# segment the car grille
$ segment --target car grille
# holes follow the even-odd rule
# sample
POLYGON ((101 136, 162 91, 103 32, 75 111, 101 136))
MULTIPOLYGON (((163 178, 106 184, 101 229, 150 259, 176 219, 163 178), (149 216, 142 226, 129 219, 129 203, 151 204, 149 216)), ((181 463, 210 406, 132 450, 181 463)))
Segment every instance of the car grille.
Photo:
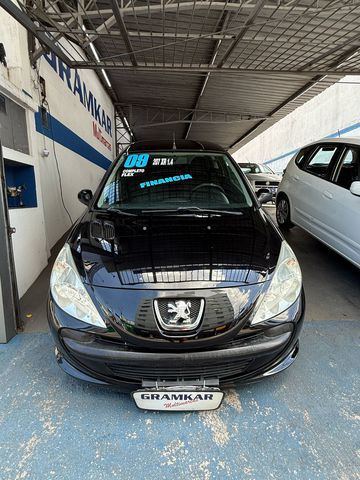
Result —
POLYGON ((279 182, 277 181, 255 181, 255 186, 273 186, 277 187, 279 186, 279 182))
MULTIPOLYGON (((169 304, 174 304, 175 306, 177 300, 182 300, 182 298, 168 298, 164 299, 160 298, 161 299, 157 299, 157 302, 161 319, 166 323, 168 323, 175 317, 174 313, 169 313, 169 304)), ((192 298, 190 299, 186 299, 186 301, 190 300, 191 305, 189 309, 190 313, 190 320, 192 324, 197 318, 199 314, 201 305, 201 298, 192 298)))
POLYGON ((231 378, 245 371, 254 359, 245 358, 247 359, 232 360, 231 362, 222 360, 218 362, 214 361, 205 365, 197 363, 191 362, 185 365, 178 365, 174 362, 168 365, 155 365, 143 366, 112 363, 107 364, 107 366, 115 377, 132 380, 136 380, 140 381, 144 379, 149 380, 167 380, 188 379, 194 379, 211 378, 215 377, 220 379, 231 378))
MULTIPOLYGON (((203 316, 203 328, 210 330, 226 324, 230 325, 234 320, 234 310, 227 294, 221 293, 217 293, 206 300, 203 316)), ((139 329, 148 330, 149 326, 153 324, 154 315, 152 299, 145 299, 138 305, 136 316, 136 325, 139 329)), ((166 299, 166 301, 159 298, 158 302, 161 318, 166 319, 168 314, 167 310, 168 308, 168 302, 175 299, 166 299)), ((196 297, 188 297, 192 304, 192 316, 198 315, 201 302, 201 299, 196 297)))

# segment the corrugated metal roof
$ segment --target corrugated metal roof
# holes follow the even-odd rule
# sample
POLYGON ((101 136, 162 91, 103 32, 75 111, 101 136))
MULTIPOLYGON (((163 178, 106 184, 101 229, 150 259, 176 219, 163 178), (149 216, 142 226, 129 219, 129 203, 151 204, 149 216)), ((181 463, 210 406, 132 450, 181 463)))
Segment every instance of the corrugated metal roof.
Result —
MULTIPOLYGON (((360 0, 150 0, 46 0, 42 2, 30 2, 24 10, 32 20, 37 22, 37 31, 45 31, 63 51, 71 67, 94 68, 100 73, 104 68, 111 82, 110 92, 122 117, 126 119, 136 140, 182 138, 215 141, 225 148, 236 149, 250 140, 300 105, 307 101, 347 74, 359 73, 360 21, 360 0), (58 41, 63 36, 79 45, 89 54, 82 60, 72 57, 58 41), (98 59, 89 48, 91 43, 96 48, 98 59)), ((0 0, 1 5, 11 0, 0 0)))

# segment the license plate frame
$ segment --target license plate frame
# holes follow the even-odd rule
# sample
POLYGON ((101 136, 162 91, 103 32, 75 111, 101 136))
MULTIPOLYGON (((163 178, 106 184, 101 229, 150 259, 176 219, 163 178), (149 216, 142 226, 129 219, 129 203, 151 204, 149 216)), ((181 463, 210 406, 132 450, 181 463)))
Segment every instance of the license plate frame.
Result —
POLYGON ((131 392, 132 398, 136 406, 141 410, 160 411, 175 411, 179 412, 190 411, 203 411, 216 410, 221 406, 225 393, 216 387, 187 387, 175 386, 173 387, 163 387, 158 389, 154 388, 144 388, 131 392))

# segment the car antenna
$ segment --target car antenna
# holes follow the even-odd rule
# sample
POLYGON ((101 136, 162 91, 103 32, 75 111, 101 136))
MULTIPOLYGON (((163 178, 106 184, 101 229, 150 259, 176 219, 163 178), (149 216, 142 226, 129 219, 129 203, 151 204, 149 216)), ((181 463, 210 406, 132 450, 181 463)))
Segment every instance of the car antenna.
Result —
POLYGON ((176 145, 175 136, 175 132, 173 132, 173 147, 172 147, 175 151, 177 149, 176 145))

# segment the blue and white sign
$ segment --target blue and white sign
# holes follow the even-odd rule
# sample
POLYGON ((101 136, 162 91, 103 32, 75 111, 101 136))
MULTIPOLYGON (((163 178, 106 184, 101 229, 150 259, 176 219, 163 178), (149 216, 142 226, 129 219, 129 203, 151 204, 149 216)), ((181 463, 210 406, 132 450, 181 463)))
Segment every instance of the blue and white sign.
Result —
POLYGON ((73 70, 65 64, 52 52, 43 56, 49 64, 72 93, 78 98, 80 102, 105 131, 112 138, 112 120, 102 107, 98 100, 81 77, 77 70, 73 70))

